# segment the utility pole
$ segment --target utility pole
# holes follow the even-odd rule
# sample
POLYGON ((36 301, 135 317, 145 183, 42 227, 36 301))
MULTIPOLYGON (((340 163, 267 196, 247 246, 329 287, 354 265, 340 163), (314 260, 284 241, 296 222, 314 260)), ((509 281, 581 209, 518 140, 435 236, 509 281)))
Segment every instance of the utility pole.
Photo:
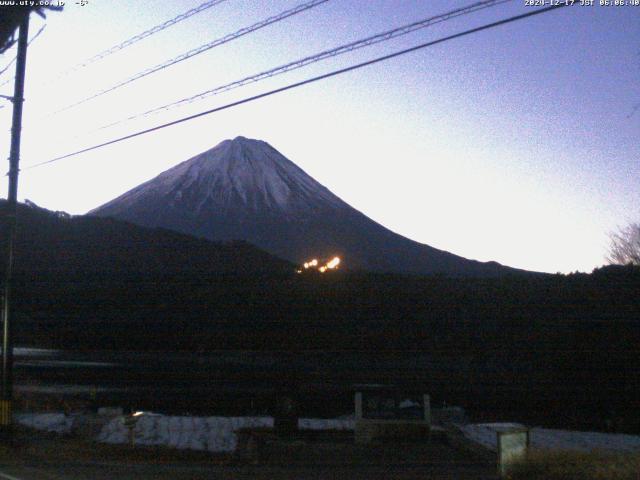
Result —
POLYGON ((9 433, 12 422, 13 380, 13 345, 11 319, 11 288, 16 230, 17 194, 19 168, 22 112, 24 97, 24 87, 29 19, 29 13, 26 13, 20 23, 16 67, 14 95, 12 99, 13 105, 13 111, 9 165, 9 183, 8 194, 4 218, 7 236, 6 251, 6 263, 3 289, 2 308, 3 339, 2 344, 2 370, 0 398, 0 432, 9 433))

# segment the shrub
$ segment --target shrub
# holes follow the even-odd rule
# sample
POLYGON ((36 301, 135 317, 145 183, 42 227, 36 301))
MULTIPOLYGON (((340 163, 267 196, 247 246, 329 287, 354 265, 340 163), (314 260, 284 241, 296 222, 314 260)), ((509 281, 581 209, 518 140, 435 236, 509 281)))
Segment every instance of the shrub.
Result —
POLYGON ((624 454, 618 454, 602 452, 564 452, 538 450, 530 452, 526 459, 516 463, 511 468, 507 477, 510 480, 640 480, 640 453, 624 454))

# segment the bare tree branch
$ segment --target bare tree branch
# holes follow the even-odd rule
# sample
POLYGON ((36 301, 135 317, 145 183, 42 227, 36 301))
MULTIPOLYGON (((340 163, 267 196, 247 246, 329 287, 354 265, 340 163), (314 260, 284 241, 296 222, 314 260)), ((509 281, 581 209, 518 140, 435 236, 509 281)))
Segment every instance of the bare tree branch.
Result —
POLYGON ((632 223, 626 227, 620 228, 617 232, 613 232, 609 234, 611 242, 607 259, 612 264, 626 265, 627 264, 640 265, 640 223, 632 223))

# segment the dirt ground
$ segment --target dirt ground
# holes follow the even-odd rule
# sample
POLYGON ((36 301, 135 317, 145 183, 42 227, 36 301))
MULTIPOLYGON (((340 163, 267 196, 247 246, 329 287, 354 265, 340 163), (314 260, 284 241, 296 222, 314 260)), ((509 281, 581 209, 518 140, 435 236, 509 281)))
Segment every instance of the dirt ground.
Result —
POLYGON ((14 480, 107 479, 231 479, 274 479, 419 479, 484 480, 495 479, 495 465, 485 459, 449 445, 442 438, 410 443, 391 442, 368 446, 355 445, 349 438, 327 440, 307 439, 270 441, 263 444, 256 455, 249 458, 230 455, 216 455, 206 452, 182 451, 173 449, 103 445, 78 439, 18 430, 11 446, 5 441, 0 446, 0 479, 14 480))

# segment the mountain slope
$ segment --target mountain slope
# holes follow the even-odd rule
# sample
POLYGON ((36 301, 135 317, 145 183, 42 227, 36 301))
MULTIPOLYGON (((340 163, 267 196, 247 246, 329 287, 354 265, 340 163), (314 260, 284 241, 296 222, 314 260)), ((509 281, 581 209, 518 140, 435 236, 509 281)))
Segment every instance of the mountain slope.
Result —
MULTIPOLYGON (((151 229, 113 219, 72 216, 62 212, 52 212, 33 205, 19 206, 15 256, 16 275, 37 278, 43 276, 57 275, 63 277, 97 276, 104 278, 105 283, 114 278, 126 278, 152 275, 169 277, 173 275, 202 276, 223 274, 250 275, 267 273, 286 274, 293 272, 293 265, 243 242, 221 244, 163 229, 151 229)), ((7 237, 4 226, 0 226, 0 237, 4 243, 7 237)), ((4 211, 6 203, 3 199, 0 203, 0 211, 4 211)), ((0 265, 1 272, 5 265, 0 265)))
POLYGON ((89 213, 97 216, 112 217, 151 227, 162 227, 214 240, 242 239, 282 258, 300 263, 311 258, 325 258, 335 255, 343 257, 346 268, 391 272, 461 276, 496 276, 518 271, 493 262, 483 263, 466 259, 405 238, 378 224, 344 202, 265 142, 238 137, 233 140, 225 140, 215 147, 180 164, 89 213))

